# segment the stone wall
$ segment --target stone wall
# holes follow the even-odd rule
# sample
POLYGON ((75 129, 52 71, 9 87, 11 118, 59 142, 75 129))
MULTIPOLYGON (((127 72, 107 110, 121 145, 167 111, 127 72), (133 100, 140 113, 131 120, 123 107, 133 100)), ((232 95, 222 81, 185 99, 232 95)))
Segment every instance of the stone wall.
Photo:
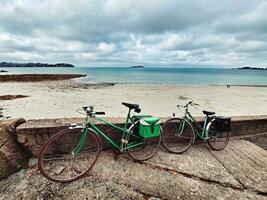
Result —
POLYGON ((17 171, 26 165, 27 161, 27 157, 25 151, 17 141, 16 135, 15 132, 17 126, 25 122, 25 120, 23 119, 11 119, 13 120, 9 120, 1 121, 0 124, 0 180, 4 178, 17 171))
MULTIPOLYGON (((18 141, 27 149, 30 154, 36 156, 38 153, 40 147, 44 142, 47 139, 52 135, 59 131, 67 127, 71 123, 84 123, 83 119, 79 118, 70 118, 66 119, 50 119, 34 120, 30 120, 23 124, 18 127, 16 132, 18 141)), ((232 117, 232 136, 242 136, 255 134, 260 133, 267 132, 267 116, 252 116, 254 117, 246 116, 241 117, 232 117)), ((111 138, 118 142, 121 136, 119 132, 112 128, 102 123, 98 123, 100 129, 104 132, 111 138)), ((105 118, 118 125, 123 127, 124 120, 123 118, 105 118)), ((103 148, 110 148, 110 145, 105 141, 103 141, 103 148)), ((203 123, 203 118, 200 117, 196 119, 201 123, 203 123)), ((161 123, 164 123, 168 118, 163 118, 161 123)))

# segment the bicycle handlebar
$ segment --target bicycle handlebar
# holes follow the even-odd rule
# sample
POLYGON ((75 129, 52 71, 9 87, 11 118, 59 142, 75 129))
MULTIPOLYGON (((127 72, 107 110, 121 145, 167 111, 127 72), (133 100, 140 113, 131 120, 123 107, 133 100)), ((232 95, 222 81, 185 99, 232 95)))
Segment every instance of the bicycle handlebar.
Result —
POLYGON ((100 115, 105 115, 105 112, 96 112, 93 114, 100 115))
POLYGON ((188 108, 189 105, 194 106, 199 106, 199 104, 192 102, 194 101, 190 101, 185 105, 179 105, 178 103, 177 107, 180 108, 178 107, 188 108))
POLYGON ((94 106, 86 106, 82 107, 82 108, 86 114, 90 116, 97 115, 105 115, 105 112, 94 112, 93 109, 94 111, 94 106))

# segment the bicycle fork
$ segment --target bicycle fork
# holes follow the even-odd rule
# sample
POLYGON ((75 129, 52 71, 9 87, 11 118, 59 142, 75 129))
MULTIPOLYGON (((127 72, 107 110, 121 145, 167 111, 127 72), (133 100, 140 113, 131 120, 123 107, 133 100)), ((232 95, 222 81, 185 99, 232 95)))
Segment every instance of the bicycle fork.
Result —
POLYGON ((70 125, 72 126, 68 128, 71 129, 76 129, 85 128, 81 131, 83 132, 80 138, 79 142, 76 147, 75 146, 71 153, 73 157, 74 157, 79 154, 81 150, 84 146, 84 143, 88 133, 88 127, 86 126, 87 127, 75 125, 70 125))

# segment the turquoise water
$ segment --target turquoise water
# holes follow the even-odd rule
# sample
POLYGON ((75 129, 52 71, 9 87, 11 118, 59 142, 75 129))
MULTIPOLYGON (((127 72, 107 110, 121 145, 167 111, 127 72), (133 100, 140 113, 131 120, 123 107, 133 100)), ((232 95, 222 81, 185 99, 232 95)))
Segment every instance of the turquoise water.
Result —
POLYGON ((84 78, 81 78, 81 81, 86 82, 113 82, 117 83, 140 84, 174 84, 193 85, 197 84, 212 85, 224 85, 228 84, 243 85, 267 85, 267 70, 263 71, 253 70, 222 69, 206 68, 151 68, 153 67, 145 68, 138 68, 100 67, 76 67, 74 68, 6 68, 5 70, 10 71, 7 73, 13 74, 36 73, 68 73, 87 74, 88 76, 84 78))

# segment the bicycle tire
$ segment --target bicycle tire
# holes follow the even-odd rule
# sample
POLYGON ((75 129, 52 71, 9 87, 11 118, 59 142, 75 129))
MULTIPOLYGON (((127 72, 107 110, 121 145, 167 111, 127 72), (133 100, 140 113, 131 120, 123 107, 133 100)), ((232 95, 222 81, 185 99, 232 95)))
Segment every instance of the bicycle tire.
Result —
POLYGON ((215 124, 214 126, 215 121, 212 121, 208 128, 207 129, 208 134, 210 138, 207 141, 208 144, 211 148, 212 149, 216 151, 219 151, 225 148, 227 145, 229 141, 230 137, 230 133, 228 132, 220 132, 215 130, 215 124), (217 143, 218 145, 218 139, 221 138, 220 143, 221 141, 220 145, 216 146, 217 143))
MULTIPOLYGON (((136 142, 140 142, 145 141, 146 144, 140 146, 127 149, 127 152, 128 154, 133 160, 138 161, 144 161, 149 159, 155 155, 158 150, 160 146, 161 142, 162 129, 161 128, 159 137, 151 138, 143 138, 137 139, 137 138, 133 136, 135 135, 127 134, 126 140, 129 142, 131 142, 133 140, 139 140, 136 142)), ((131 126, 128 130, 133 134, 138 134, 138 126, 138 122, 137 122, 131 126)))
POLYGON ((102 144, 99 137, 93 129, 89 129, 82 149, 77 155, 73 156, 73 150, 78 144, 83 133, 83 128, 77 128, 71 129, 67 128, 57 133, 50 138, 44 143, 39 152, 38 157, 38 166, 40 171, 43 176, 52 181, 64 183, 74 181, 80 178, 86 174, 93 166, 96 162, 100 153, 102 144))
POLYGON ((193 128, 190 123, 181 118, 171 118, 165 122, 163 126, 162 143, 163 146, 168 152, 176 154, 180 154, 188 150, 192 144, 195 138, 195 136, 193 128), (181 123, 185 123, 185 128, 187 128, 186 130, 184 129, 179 135, 179 128, 181 124, 181 123))

